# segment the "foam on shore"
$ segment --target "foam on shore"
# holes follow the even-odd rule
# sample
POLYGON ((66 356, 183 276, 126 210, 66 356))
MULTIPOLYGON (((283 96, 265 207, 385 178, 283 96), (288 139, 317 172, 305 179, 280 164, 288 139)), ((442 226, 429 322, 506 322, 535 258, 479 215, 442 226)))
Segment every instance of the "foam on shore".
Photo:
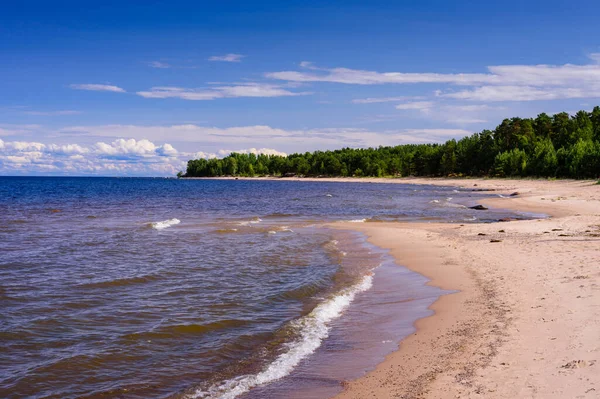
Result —
POLYGON ((232 399, 248 391, 254 387, 274 381, 286 376, 304 359, 313 353, 329 335, 330 323, 339 317, 350 304, 358 293, 368 290, 373 285, 373 275, 368 275, 363 277, 359 283, 343 290, 333 297, 321 303, 309 314, 292 322, 292 327, 299 331, 299 338, 287 344, 287 350, 280 355, 261 372, 257 374, 241 376, 210 387, 207 391, 199 389, 185 398, 192 399, 232 399))

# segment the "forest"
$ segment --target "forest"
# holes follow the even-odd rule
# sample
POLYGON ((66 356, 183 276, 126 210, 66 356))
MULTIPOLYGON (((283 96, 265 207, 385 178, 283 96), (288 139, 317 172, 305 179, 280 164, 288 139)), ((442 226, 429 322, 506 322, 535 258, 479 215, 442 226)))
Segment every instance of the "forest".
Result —
POLYGON ((538 177, 581 178, 596 178, 600 176, 600 107, 596 106, 591 112, 581 110, 572 116, 565 112, 550 116, 543 113, 534 118, 525 119, 517 117, 505 120, 493 130, 484 130, 458 140, 453 139, 441 144, 411 144, 373 148, 344 148, 332 151, 319 151, 291 154, 285 157, 281 156, 233 153, 222 159, 198 159, 188 161, 186 173, 180 172, 179 177, 260 176, 352 176, 356 177, 455 176, 538 177))

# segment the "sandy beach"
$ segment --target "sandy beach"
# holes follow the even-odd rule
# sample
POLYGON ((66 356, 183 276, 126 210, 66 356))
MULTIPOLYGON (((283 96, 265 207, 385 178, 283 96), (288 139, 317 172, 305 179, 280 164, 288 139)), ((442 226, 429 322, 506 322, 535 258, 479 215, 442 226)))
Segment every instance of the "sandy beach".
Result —
POLYGON ((339 398, 593 398, 600 397, 600 219, 600 186, 591 181, 406 179, 372 179, 364 181, 447 185, 492 190, 506 197, 481 200, 483 205, 552 215, 549 219, 482 224, 396 223, 335 223, 333 227, 364 232, 373 244, 390 250, 397 262, 431 279, 430 284, 457 292, 442 297, 432 305, 435 314, 416 323, 417 331, 400 343, 399 350, 387 356, 386 360, 362 378, 347 382, 339 398))

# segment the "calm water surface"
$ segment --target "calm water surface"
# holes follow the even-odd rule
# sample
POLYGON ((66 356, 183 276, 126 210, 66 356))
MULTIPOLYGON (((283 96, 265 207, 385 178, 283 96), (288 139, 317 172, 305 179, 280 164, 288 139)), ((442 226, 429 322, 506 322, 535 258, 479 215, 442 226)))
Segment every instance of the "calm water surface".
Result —
POLYGON ((332 231, 322 227, 324 221, 341 220, 365 221, 396 220, 491 222, 503 217, 525 217, 502 211, 476 211, 466 208, 483 194, 447 188, 388 184, 265 181, 86 178, 0 178, 0 398, 163 398, 292 397, 326 397, 340 390, 340 380, 357 376, 395 348, 398 340, 412 331, 413 320, 428 313, 426 309, 442 292, 426 285, 423 277, 394 265, 386 253, 365 243, 357 233, 332 231))

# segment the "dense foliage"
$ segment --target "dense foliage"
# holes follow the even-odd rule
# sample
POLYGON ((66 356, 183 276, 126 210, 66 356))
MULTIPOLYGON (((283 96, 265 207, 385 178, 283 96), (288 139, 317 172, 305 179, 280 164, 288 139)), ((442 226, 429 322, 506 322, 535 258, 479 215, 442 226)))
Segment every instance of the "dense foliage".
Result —
POLYGON ((534 119, 513 118, 504 120, 494 131, 486 130, 458 140, 450 140, 443 144, 402 145, 391 147, 360 149, 345 148, 333 151, 316 151, 312 153, 292 154, 288 157, 233 153, 222 159, 205 159, 189 160, 185 177, 250 176, 264 175, 281 176, 291 175, 318 176, 445 176, 451 175, 468 176, 525 176, 591 178, 600 176, 600 107, 596 106, 592 112, 580 111, 573 116, 563 112, 552 116, 542 113, 534 119))

